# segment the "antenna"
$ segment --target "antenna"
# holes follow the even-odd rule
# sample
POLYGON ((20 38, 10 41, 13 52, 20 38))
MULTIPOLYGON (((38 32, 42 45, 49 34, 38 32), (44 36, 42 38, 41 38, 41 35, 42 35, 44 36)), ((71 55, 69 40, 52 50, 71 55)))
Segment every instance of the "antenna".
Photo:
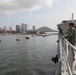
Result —
POLYGON ((73 19, 74 13, 72 13, 72 21, 73 23, 73 19))

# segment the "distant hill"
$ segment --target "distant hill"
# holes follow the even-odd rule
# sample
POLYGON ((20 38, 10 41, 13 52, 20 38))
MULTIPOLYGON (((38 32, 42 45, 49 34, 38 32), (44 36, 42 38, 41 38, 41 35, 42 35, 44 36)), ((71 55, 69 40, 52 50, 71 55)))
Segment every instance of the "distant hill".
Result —
POLYGON ((39 27, 41 28, 37 29, 37 31, 44 32, 55 32, 56 30, 51 29, 45 26, 43 27, 39 27))

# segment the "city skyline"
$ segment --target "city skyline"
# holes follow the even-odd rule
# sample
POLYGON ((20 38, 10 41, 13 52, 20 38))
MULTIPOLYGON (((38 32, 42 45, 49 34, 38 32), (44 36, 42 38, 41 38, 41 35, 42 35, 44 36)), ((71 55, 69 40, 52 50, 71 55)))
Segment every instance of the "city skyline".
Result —
POLYGON ((10 29, 15 30, 21 29, 22 31, 26 30, 25 31, 29 30, 33 30, 33 26, 34 27, 35 30, 35 24, 34 26, 33 24, 31 28, 28 28, 29 25, 24 23, 22 23, 20 24, 15 25, 15 28, 16 29, 12 29, 12 26, 8 26, 0 27, 0 29, 10 30, 12 30, 10 29))
POLYGON ((28 28, 31 29, 34 24, 36 27, 37 28, 41 27, 46 26, 52 29, 56 30, 57 28, 57 24, 58 24, 63 20, 71 20, 71 14, 74 13, 74 19, 76 19, 76 12, 75 8, 76 4, 76 0, 27 0, 29 1, 25 0, 0 0, 0 27, 4 28, 2 27, 6 26, 7 27, 11 26, 13 30, 14 28, 15 30, 15 25, 20 25, 22 23, 28 24, 28 28))

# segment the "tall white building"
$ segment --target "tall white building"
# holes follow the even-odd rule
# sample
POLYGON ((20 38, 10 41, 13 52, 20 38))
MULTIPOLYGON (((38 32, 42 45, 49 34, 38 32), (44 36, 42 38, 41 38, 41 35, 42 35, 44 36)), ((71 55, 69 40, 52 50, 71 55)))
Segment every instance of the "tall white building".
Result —
POLYGON ((23 23, 21 23, 21 32, 25 32, 25 24, 23 23))
POLYGON ((27 26, 29 25, 22 23, 21 24, 21 32, 27 32, 27 26))

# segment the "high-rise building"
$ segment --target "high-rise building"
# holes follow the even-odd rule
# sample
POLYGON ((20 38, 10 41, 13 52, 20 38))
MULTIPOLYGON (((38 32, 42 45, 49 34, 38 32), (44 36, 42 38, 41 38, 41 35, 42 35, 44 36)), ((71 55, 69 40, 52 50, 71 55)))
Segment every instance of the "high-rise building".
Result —
POLYGON ((6 30, 6 26, 5 25, 3 29, 6 30))
POLYGON ((27 32, 28 28, 27 30, 28 27, 27 26, 29 25, 25 24, 25 32, 27 32))
POLYGON ((25 24, 23 23, 21 23, 21 31, 22 33, 25 32, 25 24))
POLYGON ((9 26, 9 31, 12 32, 12 28, 13 27, 9 26))
POLYGON ((16 25, 16 32, 20 32, 20 25, 16 25))
POLYGON ((35 26, 33 26, 33 32, 35 32, 35 26))
POLYGON ((27 32, 27 26, 29 25, 22 23, 21 24, 21 32, 23 32, 23 33, 27 32))

